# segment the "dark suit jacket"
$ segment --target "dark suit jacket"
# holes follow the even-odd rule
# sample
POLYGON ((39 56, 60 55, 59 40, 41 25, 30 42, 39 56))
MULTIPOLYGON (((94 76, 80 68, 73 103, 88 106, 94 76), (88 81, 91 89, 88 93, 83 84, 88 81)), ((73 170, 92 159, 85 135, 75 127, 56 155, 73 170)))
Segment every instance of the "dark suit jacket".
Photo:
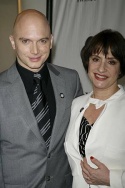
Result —
POLYGON ((69 121, 71 109, 71 104, 73 99, 78 96, 82 94, 82 91, 80 81, 78 75, 76 71, 54 65, 48 64, 48 67, 54 91, 56 103, 56 113, 49 150, 46 149, 46 146, 37 126, 37 123, 24 87, 23 83, 17 70, 15 64, 11 68, 4 72, 0 74, 0 188, 46 188, 71 188, 72 180, 71 172, 64 149, 64 141, 65 135, 69 121), (60 97, 62 93, 64 97, 60 97))

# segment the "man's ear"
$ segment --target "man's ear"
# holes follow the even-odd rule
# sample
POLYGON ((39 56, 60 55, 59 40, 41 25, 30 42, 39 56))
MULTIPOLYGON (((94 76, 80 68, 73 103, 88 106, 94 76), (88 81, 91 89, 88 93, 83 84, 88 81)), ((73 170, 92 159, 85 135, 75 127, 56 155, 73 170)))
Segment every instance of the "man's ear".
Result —
POLYGON ((10 41, 13 49, 15 50, 15 43, 14 38, 11 34, 9 37, 9 39, 10 41))
POLYGON ((52 48, 53 42, 53 35, 51 33, 51 41, 50 50, 52 48))

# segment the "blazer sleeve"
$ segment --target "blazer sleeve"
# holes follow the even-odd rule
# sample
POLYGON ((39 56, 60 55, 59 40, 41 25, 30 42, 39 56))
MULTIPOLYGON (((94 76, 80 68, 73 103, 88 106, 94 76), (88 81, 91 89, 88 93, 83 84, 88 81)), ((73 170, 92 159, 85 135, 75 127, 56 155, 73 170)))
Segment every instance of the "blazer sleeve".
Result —
POLYGON ((1 152, 1 145, 0 147, 0 188, 4 188, 4 186, 3 175, 2 170, 2 165, 1 152))
POLYGON ((125 170, 110 170, 110 187, 113 188, 125 188, 125 170))
POLYGON ((76 71, 76 90, 75 97, 74 98, 78 97, 82 95, 83 95, 83 91, 82 87, 78 73, 76 71))

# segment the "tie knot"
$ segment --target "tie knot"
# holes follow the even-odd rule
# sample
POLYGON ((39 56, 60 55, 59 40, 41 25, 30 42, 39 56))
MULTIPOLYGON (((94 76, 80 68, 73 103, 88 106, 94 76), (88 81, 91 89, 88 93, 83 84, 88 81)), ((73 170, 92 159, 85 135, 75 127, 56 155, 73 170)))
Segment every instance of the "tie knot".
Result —
POLYGON ((34 75, 34 79, 35 78, 41 79, 41 74, 37 73, 35 73, 34 75))
POLYGON ((35 73, 34 76, 34 81, 38 84, 40 84, 41 79, 41 75, 39 73, 35 73))

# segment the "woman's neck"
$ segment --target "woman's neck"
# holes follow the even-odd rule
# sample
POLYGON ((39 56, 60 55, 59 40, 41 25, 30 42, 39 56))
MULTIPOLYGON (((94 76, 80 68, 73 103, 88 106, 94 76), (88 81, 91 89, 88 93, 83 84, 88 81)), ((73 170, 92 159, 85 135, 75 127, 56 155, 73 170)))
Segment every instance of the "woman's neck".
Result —
POLYGON ((109 98, 119 90, 119 88, 117 85, 116 87, 104 89, 93 88, 93 91, 92 98, 100 99, 101 100, 105 100, 109 98))

